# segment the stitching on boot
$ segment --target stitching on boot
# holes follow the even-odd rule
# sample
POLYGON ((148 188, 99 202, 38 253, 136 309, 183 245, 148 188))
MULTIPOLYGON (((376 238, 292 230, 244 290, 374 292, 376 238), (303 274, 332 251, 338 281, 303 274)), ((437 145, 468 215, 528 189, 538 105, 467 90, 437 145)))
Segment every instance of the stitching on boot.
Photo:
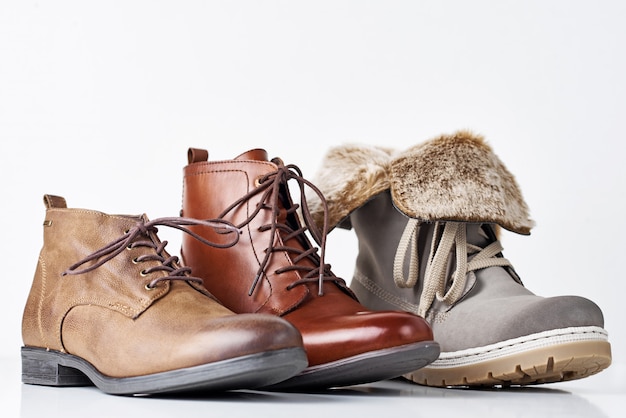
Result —
POLYGON ((418 306, 408 302, 394 295, 380 287, 373 281, 361 273, 360 271, 356 270, 353 278, 366 288, 371 293, 380 299, 387 303, 395 306, 403 310, 417 314, 418 306))
POLYGON ((581 342, 608 342, 608 334, 604 329, 593 326, 591 327, 575 327, 546 331, 528 335, 480 347, 471 348, 452 352, 442 352, 436 362, 430 365, 430 367, 447 367, 456 366, 490 360, 504 356, 528 352, 529 350, 545 348, 560 344, 576 343, 581 342))
POLYGON ((39 298, 37 305, 37 313, 36 317, 38 329, 42 340, 47 347, 51 346, 50 345, 44 333, 42 319, 43 303, 45 296, 46 292, 47 272, 46 265, 43 257, 40 254, 39 260, 41 268, 41 286, 39 298))
MULTIPOLYGON (((402 310, 418 314, 418 305, 413 304, 387 291, 379 286, 373 281, 356 269, 353 278, 353 279, 357 281, 368 291, 375 296, 387 303, 397 307, 402 310)), ((431 323, 443 323, 448 317, 448 312, 437 312, 432 310, 427 313, 426 320, 431 323)))

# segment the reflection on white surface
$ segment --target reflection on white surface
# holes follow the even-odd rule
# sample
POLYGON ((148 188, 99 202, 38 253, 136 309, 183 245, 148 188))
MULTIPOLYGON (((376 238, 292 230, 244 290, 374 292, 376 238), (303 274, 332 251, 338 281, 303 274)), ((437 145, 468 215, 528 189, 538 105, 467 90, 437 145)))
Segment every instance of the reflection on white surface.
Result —
POLYGON ((581 381, 523 388, 488 390, 444 389, 424 387, 397 380, 315 393, 293 393, 250 391, 241 391, 216 394, 196 394, 156 397, 123 397, 104 394, 95 387, 57 388, 21 384, 19 378, 19 364, 3 362, 2 417, 43 417, 83 418, 141 416, 148 413, 154 418, 175 416, 188 417, 224 416, 233 417, 287 417, 299 418, 332 416, 387 417, 391 414, 408 414, 413 417, 425 416, 504 417, 622 417, 626 406, 626 393, 622 368, 617 367, 581 381))
POLYGON ((413 412, 418 416, 424 414, 450 415, 460 413, 465 416, 538 417, 604 417, 608 416, 597 406, 585 399, 567 391, 539 388, 501 391, 472 391, 439 389, 416 387, 406 382, 382 382, 375 385, 310 394, 302 393, 275 393, 244 391, 216 395, 134 398, 105 395, 94 388, 51 388, 23 385, 21 391, 20 418, 48 416, 46 417, 131 416, 141 416, 147 412, 153 417, 185 416, 190 417, 212 415, 222 412, 230 417, 289 416, 309 417, 334 416, 357 413, 358 417, 383 416, 394 411, 405 413, 413 412))

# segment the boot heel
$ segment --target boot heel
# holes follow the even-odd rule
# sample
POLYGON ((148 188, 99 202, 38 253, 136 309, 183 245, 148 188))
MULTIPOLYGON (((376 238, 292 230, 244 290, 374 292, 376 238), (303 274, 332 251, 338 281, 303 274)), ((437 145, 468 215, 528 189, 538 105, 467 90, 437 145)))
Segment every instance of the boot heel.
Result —
POLYGON ((64 354, 59 352, 36 348, 22 347, 21 351, 22 365, 22 382, 28 384, 51 386, 88 386, 93 384, 89 378, 76 368, 66 366, 61 364, 63 360, 64 354))

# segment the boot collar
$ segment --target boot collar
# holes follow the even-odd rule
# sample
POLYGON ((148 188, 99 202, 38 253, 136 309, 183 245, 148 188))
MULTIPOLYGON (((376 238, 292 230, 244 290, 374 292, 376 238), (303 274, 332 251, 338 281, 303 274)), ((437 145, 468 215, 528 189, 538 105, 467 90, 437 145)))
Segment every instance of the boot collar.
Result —
MULTIPOLYGON (((529 217, 529 211, 515 179, 481 136, 465 131, 459 131, 451 135, 443 135, 402 151, 396 151, 382 147, 350 144, 332 148, 328 151, 314 182, 324 194, 328 203, 330 230, 337 226, 350 228, 348 216, 374 196, 386 190, 390 190, 393 203, 406 216, 427 222, 444 221, 494 223, 513 232, 528 235, 534 223, 529 217)), ((310 205, 316 222, 321 222, 322 205, 315 196, 311 196, 310 205)))

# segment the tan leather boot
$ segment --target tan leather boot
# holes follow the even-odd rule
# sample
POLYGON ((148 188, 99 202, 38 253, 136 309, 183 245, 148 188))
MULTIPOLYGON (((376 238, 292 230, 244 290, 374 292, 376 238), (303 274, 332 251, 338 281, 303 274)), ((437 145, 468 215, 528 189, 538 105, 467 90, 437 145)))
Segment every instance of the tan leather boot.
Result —
MULTIPOLYGON (((280 316, 295 325, 302 334, 310 366, 300 374, 273 388, 321 388, 357 384, 395 377, 434 361, 439 353, 439 347, 432 339, 431 327, 419 316, 404 312, 372 312, 360 304, 343 280, 334 275, 324 260, 325 234, 318 228, 308 231, 321 246, 321 253, 313 246, 305 234, 310 223, 301 224, 297 212, 299 206, 292 203, 287 181, 292 180, 298 183, 301 193, 305 186, 315 187, 302 177, 298 167, 284 165, 280 159, 268 160, 266 151, 259 149, 249 151, 232 160, 209 162, 207 150, 189 149, 189 165, 184 168, 183 216, 201 219, 223 218, 243 230, 238 244, 224 250, 215 249, 183 236, 181 253, 185 264, 205 280, 205 286, 226 306, 238 313, 267 313, 280 316)), ((221 236, 209 228, 193 227, 192 229, 211 241, 220 242, 221 236)), ((307 207, 302 207, 303 219, 308 220, 307 207)))
POLYGON ((432 386, 497 386, 537 384, 584 378, 607 368, 611 362, 611 349, 601 309, 590 300, 577 296, 540 297, 526 288, 505 256, 498 235, 499 227, 521 234, 529 234, 533 223, 529 218, 527 205, 513 176, 482 138, 469 132, 462 131, 449 135, 443 135, 405 150, 395 151, 380 147, 346 145, 329 149, 315 181, 331 204, 325 205, 311 197, 312 213, 320 224, 329 216, 331 228, 337 226, 355 231, 360 246, 350 287, 369 309, 404 309, 424 316, 432 326, 435 338, 442 348, 440 356, 435 362, 404 376, 417 383, 432 386))
POLYGON ((279 382, 301 371, 308 364, 299 332, 288 322, 270 315, 236 315, 217 302, 202 285, 202 280, 189 275, 190 269, 179 266, 177 257, 170 256, 164 249, 167 242, 159 242, 156 225, 170 226, 186 231, 189 224, 200 224, 219 231, 226 246, 235 243, 239 231, 224 223, 168 218, 150 221, 144 216, 110 215, 91 210, 68 209, 64 198, 46 194, 44 201, 47 209, 44 224, 44 241, 23 318, 22 379, 24 383, 53 386, 93 385, 110 394, 143 394, 195 390, 221 390, 258 387, 279 382))

